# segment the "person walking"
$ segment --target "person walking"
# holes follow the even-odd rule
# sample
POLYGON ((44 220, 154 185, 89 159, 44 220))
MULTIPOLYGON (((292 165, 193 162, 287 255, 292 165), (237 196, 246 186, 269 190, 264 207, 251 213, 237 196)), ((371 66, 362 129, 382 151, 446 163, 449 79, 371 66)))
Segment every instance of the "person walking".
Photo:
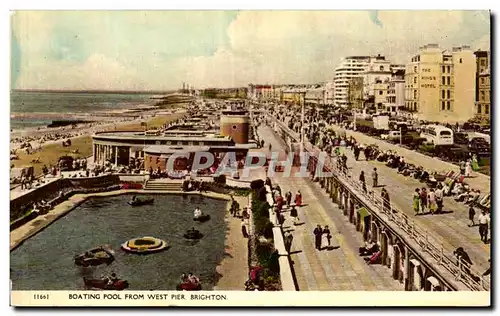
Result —
POLYGON ((391 210, 390 203, 390 199, 388 191, 384 188, 382 190, 381 197, 383 201, 383 210, 385 213, 389 213, 391 210))
POLYGON ((314 229, 313 233, 315 237, 315 247, 317 250, 321 250, 322 236, 323 231, 321 226, 318 224, 316 228, 314 229))
POLYGON ((377 168, 374 168, 372 174, 373 186, 374 188, 378 187, 378 177, 377 168))
POLYGON ((295 196, 295 206, 296 206, 300 207, 302 204, 302 198, 300 190, 298 191, 297 192, 295 196))
POLYGON ((434 193, 435 193, 435 196, 437 208, 436 213, 438 213, 442 212, 443 206, 443 198, 444 194, 443 193, 443 189, 441 185, 439 184, 434 193))
POLYGON ((296 208, 294 207, 296 206, 292 206, 290 212, 290 217, 292 217, 293 224, 296 225, 299 218, 298 217, 298 212, 296 208))
POLYGON ((427 206, 428 200, 428 198, 426 188, 422 188, 420 191, 420 201, 422 213, 425 214, 425 210, 427 206))
POLYGON ((487 214, 485 210, 482 210, 481 215, 480 214, 478 218, 479 224, 479 232, 481 239, 484 243, 487 243, 488 239, 488 234, 490 219, 489 215, 487 214))
POLYGON ((285 195, 286 201, 287 206, 290 206, 291 204, 292 194, 289 190, 285 195))
POLYGON ((415 214, 416 215, 418 215, 420 211, 420 189, 416 188, 418 189, 415 189, 415 192, 413 196, 413 203, 412 203, 415 214))
POLYGON ((465 177, 470 177, 472 174, 472 164, 470 159, 468 159, 465 166, 465 177))
POLYGON ((245 222, 244 218, 241 219, 241 224, 242 234, 244 238, 248 238, 249 236, 246 223, 245 222))
POLYGON ((288 233, 285 233, 284 241, 285 245, 285 248, 288 253, 290 253, 293 240, 293 236, 290 232, 286 232, 288 233))
POLYGON ((432 187, 428 195, 428 203, 429 209, 432 215, 434 215, 435 211, 437 210, 437 206, 434 189, 432 187))
POLYGON ((361 184, 362 188, 365 193, 367 193, 367 191, 365 179, 364 171, 361 171, 359 178, 359 180, 361 184))
POLYGON ((328 247, 332 246, 331 245, 331 242, 332 236, 329 228, 328 225, 326 225, 323 230, 323 235, 327 236, 326 237, 328 247))
POLYGON ((475 214, 476 214, 474 209, 472 205, 470 205, 469 210, 469 222, 468 226, 471 227, 475 226, 474 220, 475 214))

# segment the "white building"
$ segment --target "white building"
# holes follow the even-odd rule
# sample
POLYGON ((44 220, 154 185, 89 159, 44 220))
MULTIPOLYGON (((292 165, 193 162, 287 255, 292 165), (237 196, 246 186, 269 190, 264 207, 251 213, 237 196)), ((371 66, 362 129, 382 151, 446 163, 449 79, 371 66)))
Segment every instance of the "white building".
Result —
POLYGON ((393 113, 397 113, 404 108, 405 104, 405 87, 404 70, 397 70, 393 75, 389 82, 388 90, 387 95, 385 106, 385 111, 393 113))
POLYGON ((363 72, 370 61, 370 56, 349 56, 344 59, 339 66, 335 69, 334 86, 334 105, 340 107, 347 107, 349 102, 348 93, 349 80, 360 75, 363 72))
POLYGON ((377 87, 382 83, 388 83, 392 75, 391 65, 390 61, 386 60, 384 56, 377 56, 371 57, 369 62, 360 76, 362 76, 363 80, 363 96, 366 101, 371 97, 375 97, 376 98, 383 97, 385 102, 385 96, 379 95, 382 91, 381 87, 377 87))

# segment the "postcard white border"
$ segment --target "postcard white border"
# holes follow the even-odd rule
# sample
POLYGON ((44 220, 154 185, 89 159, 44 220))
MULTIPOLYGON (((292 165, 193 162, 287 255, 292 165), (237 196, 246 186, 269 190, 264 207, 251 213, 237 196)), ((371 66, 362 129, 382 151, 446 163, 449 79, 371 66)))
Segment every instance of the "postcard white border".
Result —
MULTIPOLYGON (((362 1, 336 2, 320 0, 310 0, 306 2, 292 1, 277 1, 272 3, 266 0, 240 1, 229 1, 213 0, 209 2, 197 0, 185 0, 179 3, 160 1, 153 1, 153 3, 146 3, 142 1, 135 1, 89 0, 78 3, 58 0, 47 0, 42 2, 34 0, 17 1, 11 0, 2 2, 2 19, 0 35, 7 47, 2 50, 3 63, 1 63, 2 77, 2 95, 4 115, 0 115, 0 119, 4 122, 1 126, 8 132, 10 112, 9 106, 9 98, 10 66, 8 62, 10 51, 10 15, 9 10, 14 9, 152 9, 184 9, 195 8, 218 9, 365 9, 369 8, 386 9, 455 9, 466 9, 466 5, 474 5, 476 9, 491 9, 498 13, 499 2, 479 0, 473 2, 455 1, 450 3, 425 0, 408 2, 394 1, 362 1)), ((365 298, 379 297, 379 304, 388 298, 392 301, 396 297, 412 294, 407 299, 414 303, 427 299, 424 292, 322 292, 298 292, 293 294, 285 293, 257 292, 257 294, 246 292, 230 292, 231 298, 244 293, 247 301, 249 296, 258 295, 266 295, 265 302, 273 295, 284 295, 287 301, 295 300, 312 302, 329 294, 329 299, 335 301, 349 294, 359 298, 360 294, 365 298)), ((485 294, 478 292, 432 292, 433 299, 445 294, 448 298, 442 297, 443 301, 451 299, 456 303, 462 303, 485 294)), ((9 315, 14 313, 13 309, 8 307, 10 302, 9 283, 7 273, 1 273, 3 285, 0 289, 6 295, 2 295, 3 300, 2 311, 9 315)), ((9 254, 5 252, 1 261, 3 271, 7 270, 6 265, 9 261, 9 254)), ((6 198, 2 201, 8 201, 8 182, 2 182, 4 189, 0 191, 6 198)), ((6 153, 9 145, 9 136, 0 137, 6 153)), ((6 154, 0 156, 3 166, 8 166, 9 162, 6 154)), ((8 173, 8 168, 2 168, 3 179, 7 179, 8 173)), ((12 296, 15 300, 18 295, 30 295, 26 293, 12 292, 12 296)), ((35 311, 25 311, 24 315, 32 315, 39 312, 35 311)), ((495 116, 493 120, 497 121, 498 110, 494 110, 495 116)), ((178 311, 183 314, 196 313, 187 311, 178 311)), ((437 313, 441 314, 443 311, 436 312, 425 311, 429 314, 437 313)), ((71 315, 75 310, 62 312, 71 315)), ((103 311, 94 311, 95 315, 100 315, 103 311)), ((6 220, 8 212, 3 212, 6 220)), ((287 314, 299 312, 286 311, 287 314)), ((132 311, 138 315, 141 311, 132 311)), ((2 226, 7 232, 7 225, 2 226)), ((385 311, 378 312, 385 315, 385 311)), ((64 295, 64 292, 55 295, 64 295)))

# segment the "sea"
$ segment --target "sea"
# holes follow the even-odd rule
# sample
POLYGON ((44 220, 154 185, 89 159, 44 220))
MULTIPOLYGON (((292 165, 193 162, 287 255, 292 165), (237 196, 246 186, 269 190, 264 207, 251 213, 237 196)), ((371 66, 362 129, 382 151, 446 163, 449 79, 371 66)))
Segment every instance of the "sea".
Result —
POLYGON ((154 94, 114 93, 76 92, 56 92, 12 91, 10 94, 11 129, 18 130, 33 127, 44 127, 51 123, 54 119, 71 119, 71 117, 64 117, 64 113, 90 113, 100 111, 107 111, 123 109, 129 109, 144 105, 148 106, 156 103, 151 98, 154 94))

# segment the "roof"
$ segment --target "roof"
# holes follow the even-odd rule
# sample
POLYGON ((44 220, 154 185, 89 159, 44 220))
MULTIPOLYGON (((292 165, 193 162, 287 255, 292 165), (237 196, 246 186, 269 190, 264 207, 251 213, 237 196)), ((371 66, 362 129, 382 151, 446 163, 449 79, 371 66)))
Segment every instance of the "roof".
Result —
POLYGON ((208 152, 210 148, 211 147, 205 146, 179 146, 157 145, 152 145, 152 146, 145 147, 144 152, 148 153, 165 154, 179 153, 202 152, 208 152))

